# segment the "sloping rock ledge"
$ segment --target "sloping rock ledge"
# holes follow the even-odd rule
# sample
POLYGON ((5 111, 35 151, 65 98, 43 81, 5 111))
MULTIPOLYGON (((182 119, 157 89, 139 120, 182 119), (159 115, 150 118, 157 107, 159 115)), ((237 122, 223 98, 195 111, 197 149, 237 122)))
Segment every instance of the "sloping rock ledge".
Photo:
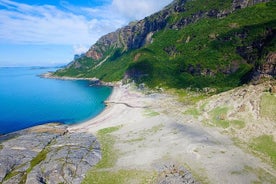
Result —
POLYGON ((47 124, 5 135, 0 137, 0 183, 6 184, 9 183, 25 183, 38 184, 45 183, 49 184, 60 183, 66 183, 70 184, 81 183, 85 176, 85 173, 101 159, 100 145, 96 139, 92 134, 71 132, 68 131, 66 125, 54 124, 47 124))

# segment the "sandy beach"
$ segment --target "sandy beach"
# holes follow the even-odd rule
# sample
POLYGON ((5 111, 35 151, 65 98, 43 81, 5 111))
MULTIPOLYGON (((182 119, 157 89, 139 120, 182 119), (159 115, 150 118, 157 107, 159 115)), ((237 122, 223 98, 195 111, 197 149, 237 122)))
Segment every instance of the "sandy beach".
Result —
POLYGON ((131 85, 127 85, 123 86, 119 84, 114 87, 113 93, 106 102, 107 108, 100 115, 86 122, 69 127, 69 131, 74 132, 87 132, 95 134, 101 129, 120 125, 120 129, 112 134, 115 138, 114 149, 118 150, 119 156, 112 170, 129 169, 158 172, 166 164, 182 165, 186 167, 203 182, 218 183, 250 183, 260 180, 260 172, 268 173, 275 178, 275 170, 270 166, 263 162, 258 158, 236 146, 229 136, 218 128, 204 125, 203 121, 203 117, 195 117, 184 113, 189 107, 177 101, 176 97, 165 93, 155 93, 145 94, 131 85))

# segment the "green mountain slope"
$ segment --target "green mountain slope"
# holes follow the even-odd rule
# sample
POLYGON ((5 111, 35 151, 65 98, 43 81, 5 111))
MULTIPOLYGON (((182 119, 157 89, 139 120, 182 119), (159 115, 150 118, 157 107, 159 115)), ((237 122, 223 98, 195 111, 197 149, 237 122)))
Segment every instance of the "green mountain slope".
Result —
POLYGON ((238 0, 230 1, 211 0, 207 1, 198 0, 190 1, 179 0, 174 2, 159 12, 140 21, 132 23, 125 27, 102 37, 97 43, 90 48, 86 55, 72 62, 64 69, 57 71, 54 75, 61 76, 88 77, 96 77, 104 81, 113 81, 120 80, 124 78, 132 79, 139 83, 143 82, 150 86, 163 86, 175 88, 183 88, 187 87, 198 88, 211 87, 220 90, 224 90, 238 86, 263 73, 274 76, 276 75, 276 42, 275 38, 276 30, 276 1, 262 2, 256 4, 244 3, 249 1, 238 0))

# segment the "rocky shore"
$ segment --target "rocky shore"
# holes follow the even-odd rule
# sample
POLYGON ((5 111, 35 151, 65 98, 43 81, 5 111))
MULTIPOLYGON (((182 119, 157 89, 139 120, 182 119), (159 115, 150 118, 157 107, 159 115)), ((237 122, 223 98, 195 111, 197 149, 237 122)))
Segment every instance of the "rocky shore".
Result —
POLYGON ((17 132, 15 133, 5 135, 0 137, 0 183, 6 184, 23 183, 35 184, 40 183, 54 184, 59 183, 81 183, 85 176, 85 173, 101 159, 100 146, 95 137, 91 134, 86 133, 68 132, 67 127, 63 125, 53 124, 46 124, 17 132))
POLYGON ((141 90, 130 84, 115 86, 112 94, 107 102, 107 108, 98 116, 86 122, 70 126, 55 124, 42 125, 10 134, 0 136, 0 183, 26 183, 30 184, 43 183, 74 183, 105 184, 107 180, 116 183, 199 183, 274 183, 276 177, 274 157, 263 151, 275 148, 275 106, 276 96, 273 92, 275 82, 245 86, 209 97, 205 97, 194 104, 189 104, 190 100, 198 98, 197 93, 190 92, 184 96, 185 101, 181 101, 181 97, 172 92, 158 93, 141 90), (255 147, 260 145, 259 140, 264 137, 272 138, 270 145, 262 144, 262 153, 255 147), (98 163, 97 167, 93 167, 98 163))

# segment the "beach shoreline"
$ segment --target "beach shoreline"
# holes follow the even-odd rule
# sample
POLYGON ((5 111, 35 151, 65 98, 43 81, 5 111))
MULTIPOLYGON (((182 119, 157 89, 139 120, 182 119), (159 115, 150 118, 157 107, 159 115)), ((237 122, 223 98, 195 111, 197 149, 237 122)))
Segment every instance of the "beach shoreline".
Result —
MULTIPOLYGON (((186 105, 179 101, 178 97, 174 94, 156 92, 147 90, 140 90, 134 83, 124 84, 120 82, 115 83, 108 83, 108 86, 112 86, 112 92, 108 98, 104 101, 106 105, 105 109, 98 115, 86 121, 66 126, 68 134, 82 133, 97 136, 100 130, 112 128, 116 127, 116 131, 110 134, 114 142, 111 149, 115 149, 117 157, 113 165, 105 169, 110 170, 111 176, 113 171, 146 171, 150 173, 161 173, 162 178, 162 168, 169 166, 184 166, 191 171, 197 180, 203 183, 250 183, 257 180, 260 174, 256 171, 261 171, 266 174, 270 174, 271 177, 276 177, 275 170, 269 165, 248 151, 244 151, 234 143, 230 134, 224 132, 229 129, 221 129, 217 127, 206 125, 206 121, 210 120, 211 110, 229 103, 228 98, 232 98, 231 105, 242 106, 238 103, 246 104, 250 104, 252 96, 261 95, 266 87, 260 85, 258 90, 255 86, 241 87, 231 91, 215 95, 198 104, 186 105), (195 111, 195 109, 203 111, 200 115, 187 114, 191 110, 195 111), (248 103, 241 94, 244 94, 245 88, 248 92, 248 103), (252 168, 244 172, 245 168, 252 168), (237 99, 232 99, 233 95, 237 99)), ((67 78, 63 78, 63 80, 92 80, 86 78, 79 79, 67 78)), ((274 128, 268 128, 269 131, 274 128)))
MULTIPOLYGON (((106 102, 107 106, 103 112, 94 118, 82 123, 69 126, 68 132, 82 132, 94 134, 97 138, 98 131, 107 128, 118 127, 120 129, 111 134, 114 136, 114 148, 118 154, 118 158, 111 170, 137 170, 153 172, 159 172, 160 168, 167 164, 180 165, 188 165, 192 173, 199 176, 201 182, 212 181, 212 183, 246 183, 253 181, 257 178, 255 171, 259 169, 263 169, 267 172, 275 176, 274 169, 270 166, 264 163, 258 158, 241 149, 232 141, 230 136, 220 131, 220 129, 206 126, 202 122, 203 117, 194 118, 193 116, 184 114, 190 107, 179 102, 176 96, 165 93, 156 93, 147 91, 139 90, 134 84, 121 85, 115 85, 112 93, 106 102), (239 175, 232 175, 234 171, 238 172, 246 167, 254 168, 250 172, 239 175)), ((216 98, 223 95, 219 94, 216 98)))

